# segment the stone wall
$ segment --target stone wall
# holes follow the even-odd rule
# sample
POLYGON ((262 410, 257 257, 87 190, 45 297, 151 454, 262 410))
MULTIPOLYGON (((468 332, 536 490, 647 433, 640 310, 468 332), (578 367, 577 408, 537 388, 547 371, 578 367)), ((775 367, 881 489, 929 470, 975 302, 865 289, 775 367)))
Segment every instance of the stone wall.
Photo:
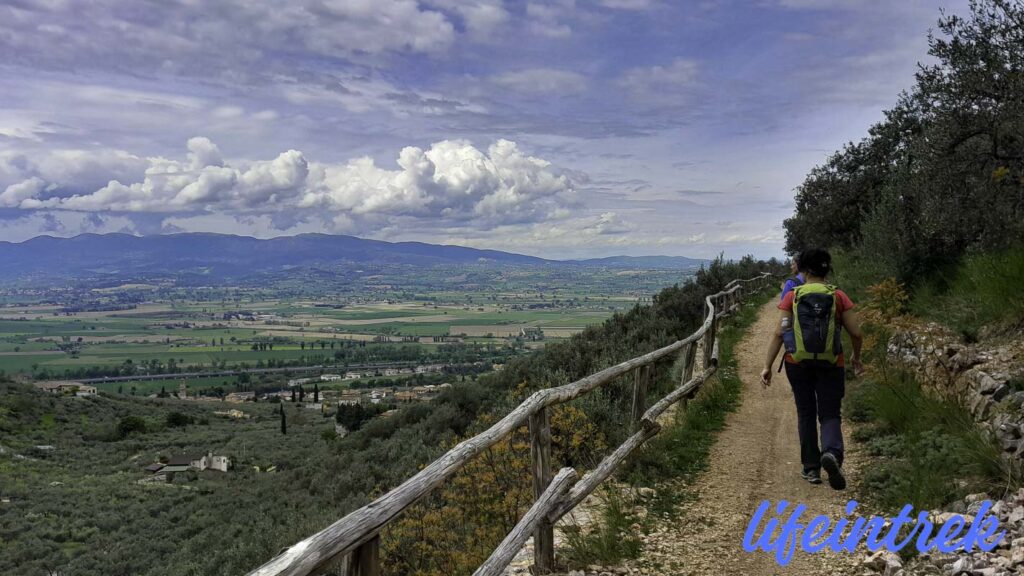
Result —
POLYGON ((1005 458, 1019 468, 1024 464, 1024 390, 1018 390, 1024 374, 1024 339, 1020 336, 1000 342, 995 340, 977 344, 964 344, 955 334, 934 322, 898 332, 888 341, 888 352, 890 359, 917 372, 921 381, 938 393, 960 403, 982 427, 994 436, 1003 448, 1005 458))

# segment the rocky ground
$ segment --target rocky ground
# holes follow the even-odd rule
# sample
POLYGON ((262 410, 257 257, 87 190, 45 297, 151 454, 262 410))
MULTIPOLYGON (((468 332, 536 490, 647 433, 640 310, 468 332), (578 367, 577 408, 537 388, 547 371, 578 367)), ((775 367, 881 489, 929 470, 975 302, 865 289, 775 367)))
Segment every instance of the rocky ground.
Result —
POLYGON ((976 551, 972 553, 959 552, 954 554, 932 553, 919 555, 904 562, 895 554, 885 551, 880 551, 865 558, 862 563, 866 575, 904 576, 940 575, 947 576, 1013 576, 1024 574, 1024 488, 1001 499, 990 498, 987 494, 973 494, 947 511, 932 511, 931 520, 937 524, 943 524, 955 514, 960 514, 968 521, 973 520, 984 500, 993 500, 991 512, 999 519, 1000 529, 1007 531, 997 548, 990 552, 976 551))

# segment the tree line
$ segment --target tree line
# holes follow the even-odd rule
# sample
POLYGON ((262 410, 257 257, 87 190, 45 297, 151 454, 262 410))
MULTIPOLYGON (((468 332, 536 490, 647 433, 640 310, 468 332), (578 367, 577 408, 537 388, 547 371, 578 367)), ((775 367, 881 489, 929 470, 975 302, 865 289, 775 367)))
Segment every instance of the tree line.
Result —
POLYGON ((1014 0, 971 0, 968 16, 941 15, 936 32, 929 36, 929 53, 935 63, 920 65, 912 88, 900 94, 894 105, 860 142, 851 142, 812 170, 798 190, 795 214, 785 222, 788 252, 794 253, 810 247, 836 248, 848 266, 874 282, 889 276, 912 286, 952 270, 967 254, 1005 250, 1020 241, 1024 227, 1024 5, 1014 0))

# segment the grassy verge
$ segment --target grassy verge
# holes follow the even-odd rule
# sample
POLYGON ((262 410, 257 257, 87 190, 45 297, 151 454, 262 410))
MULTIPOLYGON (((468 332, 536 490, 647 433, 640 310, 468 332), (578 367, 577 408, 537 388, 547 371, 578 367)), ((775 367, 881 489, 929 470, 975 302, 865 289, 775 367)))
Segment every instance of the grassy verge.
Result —
MULTIPOLYGON (((1024 301, 1018 297, 1020 286, 1024 285, 1024 244, 1000 252, 972 254, 918 278, 906 285, 913 295, 907 303, 908 311, 918 317, 939 322, 955 330, 968 342, 977 341, 983 326, 997 334, 1024 327, 1024 301)), ((872 255, 837 251, 835 255, 836 277, 832 279, 857 302, 869 297, 872 287, 895 275, 893 270, 879 263, 885 261, 872 255)))
POLYGON ((605 485, 600 488, 600 516, 592 525, 585 528, 578 526, 570 526, 563 529, 564 540, 559 559, 572 568, 581 568, 591 565, 615 565, 625 559, 638 557, 643 546, 638 533, 633 528, 638 522, 635 512, 636 497, 622 493, 615 486, 605 485))
POLYGON ((760 307, 770 296, 766 294, 749 300, 751 304, 741 308, 740 312, 721 327, 719 334, 720 367, 715 378, 708 382, 686 408, 677 410, 673 420, 621 469, 619 477, 633 486, 655 488, 654 492, 642 490, 627 494, 613 487, 602 488, 600 515, 584 528, 572 527, 564 531, 565 540, 559 555, 572 568, 594 565, 615 565, 624 560, 638 557, 642 551, 641 534, 648 531, 654 524, 674 517, 683 501, 691 496, 683 487, 707 467, 709 454, 717 433, 723 428, 727 414, 737 407, 742 386, 733 350, 747 330, 755 321, 760 307), (642 507, 646 514, 637 514, 642 507))
POLYGON ((863 498, 887 510, 896 510, 909 503, 918 509, 934 509, 950 503, 972 492, 1000 490, 1015 484, 1016 480, 1000 459, 1000 449, 976 427, 969 414, 955 403, 928 393, 911 373, 890 368, 885 368, 863 379, 850 388, 846 409, 849 420, 859 423, 854 432, 854 440, 862 443, 872 461, 864 470, 863 498))
MULTIPOLYGON (((955 403, 938 397, 923 389, 912 373, 890 368, 857 381, 848 391, 845 409, 848 418, 855 423, 853 440, 863 446, 868 456, 857 499, 885 513, 893 513, 909 503, 917 510, 951 509, 963 512, 959 507, 965 494, 981 492, 997 495, 1020 486, 1020 478, 1001 461, 999 447, 981 432, 966 411, 955 403)), ((916 548, 908 547, 899 553, 905 561, 917 554, 916 548)))
POLYGON ((982 326, 989 326, 995 329, 1019 328, 1024 322, 1024 302, 1019 297, 1020 288, 1024 283, 1024 245, 1000 253, 978 254, 967 257, 950 277, 938 277, 916 291, 911 302, 911 311, 917 315, 944 323, 955 329, 968 341, 976 341, 982 326))

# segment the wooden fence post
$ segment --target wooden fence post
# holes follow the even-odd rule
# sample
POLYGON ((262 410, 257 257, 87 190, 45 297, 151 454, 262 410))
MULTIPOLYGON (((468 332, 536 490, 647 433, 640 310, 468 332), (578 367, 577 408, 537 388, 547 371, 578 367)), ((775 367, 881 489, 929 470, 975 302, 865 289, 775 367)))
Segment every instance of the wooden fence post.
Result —
POLYGON ((680 376, 680 380, 677 384, 677 386, 681 386, 688 382, 692 373, 691 363, 692 365, 691 350, 696 344, 692 342, 684 346, 680 353, 681 369, 680 376))
POLYGON ((688 382, 692 379, 696 361, 697 343, 698 342, 694 341, 687 345, 686 352, 686 359, 683 374, 682 383, 688 382))
MULTIPOLYGON (((696 347, 696 342, 690 342, 680 351, 680 358, 682 365, 680 380, 677 384, 677 387, 683 387, 692 377, 694 357, 693 352, 696 347)), ((679 403, 681 409, 686 410, 689 398, 683 398, 679 403)))
MULTIPOLYGON (((551 465, 551 441, 550 420, 548 410, 542 407, 530 416, 529 425, 531 441, 531 452, 534 494, 536 500, 540 498, 552 480, 551 465)), ((542 574, 549 573, 553 570, 554 560, 554 543, 553 524, 545 520, 539 524, 534 532, 534 556, 535 574, 542 574)))
POLYGON ((635 369, 634 374, 634 380, 632 404, 631 430, 635 432, 639 429, 641 420, 646 409, 646 394, 651 375, 651 365, 645 365, 635 369))
POLYGON ((380 538, 379 534, 375 534, 371 539, 357 547, 352 553, 348 561, 347 576, 380 576, 380 563, 379 552, 380 538))
POLYGON ((712 320, 704 336, 703 351, 703 369, 710 368, 714 342, 716 337, 717 320, 713 315, 712 320))

